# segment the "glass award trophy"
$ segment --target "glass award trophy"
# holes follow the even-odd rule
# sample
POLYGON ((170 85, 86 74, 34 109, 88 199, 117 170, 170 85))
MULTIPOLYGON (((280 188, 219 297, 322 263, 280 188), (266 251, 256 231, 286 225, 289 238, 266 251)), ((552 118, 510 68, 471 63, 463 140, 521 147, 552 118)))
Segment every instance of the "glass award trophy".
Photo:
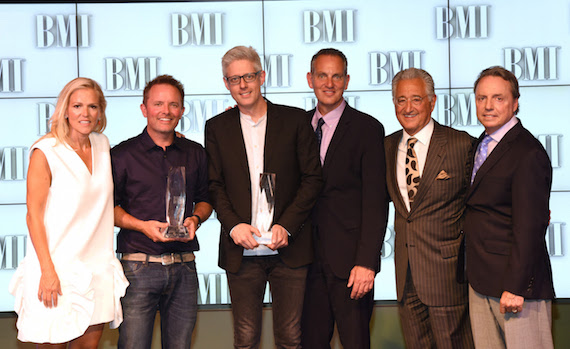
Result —
POLYGON ((260 176, 260 180, 259 193, 257 207, 256 227, 260 232, 262 236, 260 237, 254 234, 254 237, 257 242, 264 245, 271 244, 272 234, 270 230, 273 221, 275 201, 275 187, 276 173, 262 173, 260 176))
POLYGON ((189 236, 185 226, 183 226, 186 203, 186 192, 185 169, 184 165, 179 167, 171 167, 168 174, 166 196, 166 218, 168 225, 164 232, 164 237, 169 238, 185 238, 189 236))

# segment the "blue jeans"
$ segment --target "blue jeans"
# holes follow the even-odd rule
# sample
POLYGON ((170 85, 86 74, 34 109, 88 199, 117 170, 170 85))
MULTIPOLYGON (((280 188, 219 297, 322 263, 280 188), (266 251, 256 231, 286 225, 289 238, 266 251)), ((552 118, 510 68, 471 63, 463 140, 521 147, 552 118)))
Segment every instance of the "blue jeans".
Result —
POLYGON ((244 257, 237 273, 227 272, 228 282, 230 291, 234 324, 234 348, 254 349, 259 348, 260 344, 263 300, 266 283, 269 281, 272 298, 272 306, 275 347, 281 349, 295 349, 300 348, 301 336, 301 318, 307 271, 307 267, 291 268, 284 264, 278 256, 267 256, 265 257, 244 257))
POLYGON ((157 308, 160 312, 162 348, 174 349, 191 347, 191 340, 197 314, 197 295, 198 283, 195 262, 176 263, 165 266, 160 263, 153 263, 129 261, 121 261, 126 276, 130 284, 127 289, 125 297, 121 300, 124 319, 119 328, 118 348, 149 349, 151 345, 154 324, 157 308))

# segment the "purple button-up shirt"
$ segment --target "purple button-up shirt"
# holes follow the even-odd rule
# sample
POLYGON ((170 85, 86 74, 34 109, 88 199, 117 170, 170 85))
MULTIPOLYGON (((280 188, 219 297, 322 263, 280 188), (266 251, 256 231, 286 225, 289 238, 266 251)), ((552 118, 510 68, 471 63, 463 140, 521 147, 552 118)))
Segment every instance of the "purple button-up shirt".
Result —
POLYGON ((320 151, 320 155, 321 165, 323 165, 325 160, 326 154, 336 128, 346 105, 346 102, 343 100, 339 106, 330 112, 323 116, 322 116, 317 107, 314 115, 311 122, 313 129, 316 130, 317 124, 319 118, 323 118, 324 122, 325 122, 322 127, 322 135, 320 151))
MULTIPOLYGON (((166 191, 168 171, 171 166, 185 166, 186 176, 186 208, 184 218, 192 215, 194 203, 203 202, 208 202, 207 159, 204 148, 197 143, 183 138, 175 137, 172 144, 164 149, 156 145, 150 137, 145 129, 141 134, 121 143, 111 149, 111 157, 113 170, 115 206, 119 205, 128 213, 138 219, 166 222, 166 191)), ((199 250, 197 238, 187 243, 179 242, 154 242, 141 232, 127 229, 121 229, 118 236, 117 252, 130 253, 140 252, 152 255, 174 252, 187 252, 199 250)))

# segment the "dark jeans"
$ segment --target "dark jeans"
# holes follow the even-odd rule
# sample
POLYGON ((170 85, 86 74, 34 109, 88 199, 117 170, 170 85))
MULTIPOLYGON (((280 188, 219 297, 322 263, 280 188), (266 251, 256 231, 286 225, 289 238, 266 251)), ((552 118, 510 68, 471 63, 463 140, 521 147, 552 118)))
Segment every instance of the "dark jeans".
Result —
POLYGON ((153 329, 157 308, 160 312, 161 320, 161 328, 162 348, 169 349, 190 348, 192 334, 196 320, 197 310, 197 290, 198 286, 195 262, 176 263, 165 266, 160 263, 152 263, 129 261, 121 261, 126 277, 130 283, 125 296, 121 301, 123 310, 124 319, 119 328, 119 335, 118 348, 146 349, 151 347, 153 329))
POLYGON ((231 298, 234 323, 234 348, 259 348, 260 342, 263 299, 267 281, 269 281, 272 298, 273 321, 275 344, 277 348, 300 348, 301 332, 300 324, 307 271, 307 267, 291 268, 285 265, 278 256, 270 256, 266 257, 244 257, 237 273, 227 272, 228 282, 231 298))

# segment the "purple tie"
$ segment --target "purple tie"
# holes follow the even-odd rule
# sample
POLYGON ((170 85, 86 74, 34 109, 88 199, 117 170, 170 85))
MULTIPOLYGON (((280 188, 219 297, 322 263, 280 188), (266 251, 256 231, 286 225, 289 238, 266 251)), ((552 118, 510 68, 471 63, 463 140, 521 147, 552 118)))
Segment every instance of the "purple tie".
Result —
POLYGON ((472 184, 474 180, 477 172, 486 159, 488 155, 488 145, 492 139, 489 135, 486 135, 482 141, 479 145, 475 159, 472 175, 471 182, 472 184))

